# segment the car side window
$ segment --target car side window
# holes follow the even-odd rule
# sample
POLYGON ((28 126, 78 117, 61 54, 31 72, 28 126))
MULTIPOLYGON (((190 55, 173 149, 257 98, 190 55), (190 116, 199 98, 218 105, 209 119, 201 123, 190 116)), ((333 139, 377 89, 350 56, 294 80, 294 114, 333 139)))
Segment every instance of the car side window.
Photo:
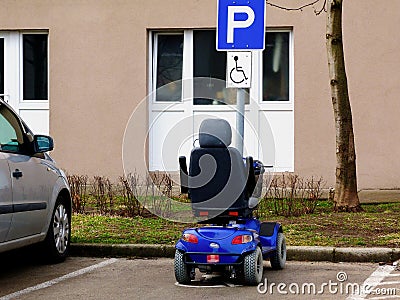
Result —
POLYGON ((18 118, 4 105, 0 105, 0 151, 19 153, 23 151, 24 145, 24 134, 20 125, 18 118))

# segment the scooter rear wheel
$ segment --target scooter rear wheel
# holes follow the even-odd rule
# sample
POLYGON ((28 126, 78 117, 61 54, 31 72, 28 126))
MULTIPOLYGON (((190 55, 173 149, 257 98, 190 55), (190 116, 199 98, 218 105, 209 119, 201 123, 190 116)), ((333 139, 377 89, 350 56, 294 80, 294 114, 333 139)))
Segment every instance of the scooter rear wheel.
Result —
POLYGON ((245 256, 244 261, 244 282, 249 285, 256 285, 260 283, 262 279, 263 275, 263 261, 262 252, 260 248, 261 247, 257 247, 255 251, 245 256))
POLYGON ((183 253, 178 250, 176 250, 175 254, 174 265, 175 277, 178 282, 178 283, 183 284, 189 283, 191 280, 189 267, 184 263, 183 257, 183 253))

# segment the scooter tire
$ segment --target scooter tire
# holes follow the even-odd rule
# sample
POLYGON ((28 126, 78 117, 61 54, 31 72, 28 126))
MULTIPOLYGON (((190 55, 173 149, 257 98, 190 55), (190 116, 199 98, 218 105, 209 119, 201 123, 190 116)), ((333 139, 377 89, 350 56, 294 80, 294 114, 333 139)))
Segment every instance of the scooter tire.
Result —
POLYGON ((250 285, 256 285, 260 283, 262 279, 263 275, 263 259, 262 252, 260 248, 261 247, 257 247, 255 251, 252 252, 244 257, 244 268, 243 272, 244 280, 245 284, 250 285))
POLYGON ((183 258, 184 254, 180 251, 176 250, 175 254, 174 265, 175 277, 178 283, 182 284, 186 284, 190 282, 191 280, 189 267, 185 264, 183 258))
POLYGON ((284 268, 286 263, 286 240, 284 234, 280 231, 277 236, 277 247, 275 252, 271 255, 270 259, 271 267, 276 270, 279 270, 284 268))

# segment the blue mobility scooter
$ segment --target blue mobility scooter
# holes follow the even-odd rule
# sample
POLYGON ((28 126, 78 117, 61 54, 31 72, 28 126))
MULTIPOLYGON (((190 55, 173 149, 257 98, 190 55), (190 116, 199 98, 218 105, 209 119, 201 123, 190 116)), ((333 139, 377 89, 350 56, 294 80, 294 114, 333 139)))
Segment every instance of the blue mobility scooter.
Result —
POLYGON ((206 119, 201 124, 199 134, 199 147, 194 148, 191 153, 188 172, 185 156, 179 157, 181 184, 181 193, 188 193, 194 215, 201 226, 184 230, 180 239, 176 245, 174 268, 176 280, 182 284, 187 284, 194 280, 196 267, 200 272, 210 274, 216 272, 251 285, 256 285, 261 282, 263 274, 263 259, 269 259, 273 269, 283 269, 286 262, 286 248, 285 239, 281 224, 274 222, 261 222, 251 214, 261 196, 263 165, 258 161, 253 161, 252 157, 248 157, 244 160, 238 150, 230 146, 232 134, 230 124, 222 119, 206 119))

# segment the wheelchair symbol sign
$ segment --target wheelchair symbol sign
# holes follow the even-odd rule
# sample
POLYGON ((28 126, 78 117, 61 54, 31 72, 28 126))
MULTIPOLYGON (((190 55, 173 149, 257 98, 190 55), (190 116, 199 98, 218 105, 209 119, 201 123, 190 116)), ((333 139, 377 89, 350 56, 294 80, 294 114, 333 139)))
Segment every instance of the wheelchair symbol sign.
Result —
POLYGON ((234 51, 227 53, 227 63, 226 86, 228 88, 250 88, 251 86, 252 59, 252 52, 248 51, 234 51))

